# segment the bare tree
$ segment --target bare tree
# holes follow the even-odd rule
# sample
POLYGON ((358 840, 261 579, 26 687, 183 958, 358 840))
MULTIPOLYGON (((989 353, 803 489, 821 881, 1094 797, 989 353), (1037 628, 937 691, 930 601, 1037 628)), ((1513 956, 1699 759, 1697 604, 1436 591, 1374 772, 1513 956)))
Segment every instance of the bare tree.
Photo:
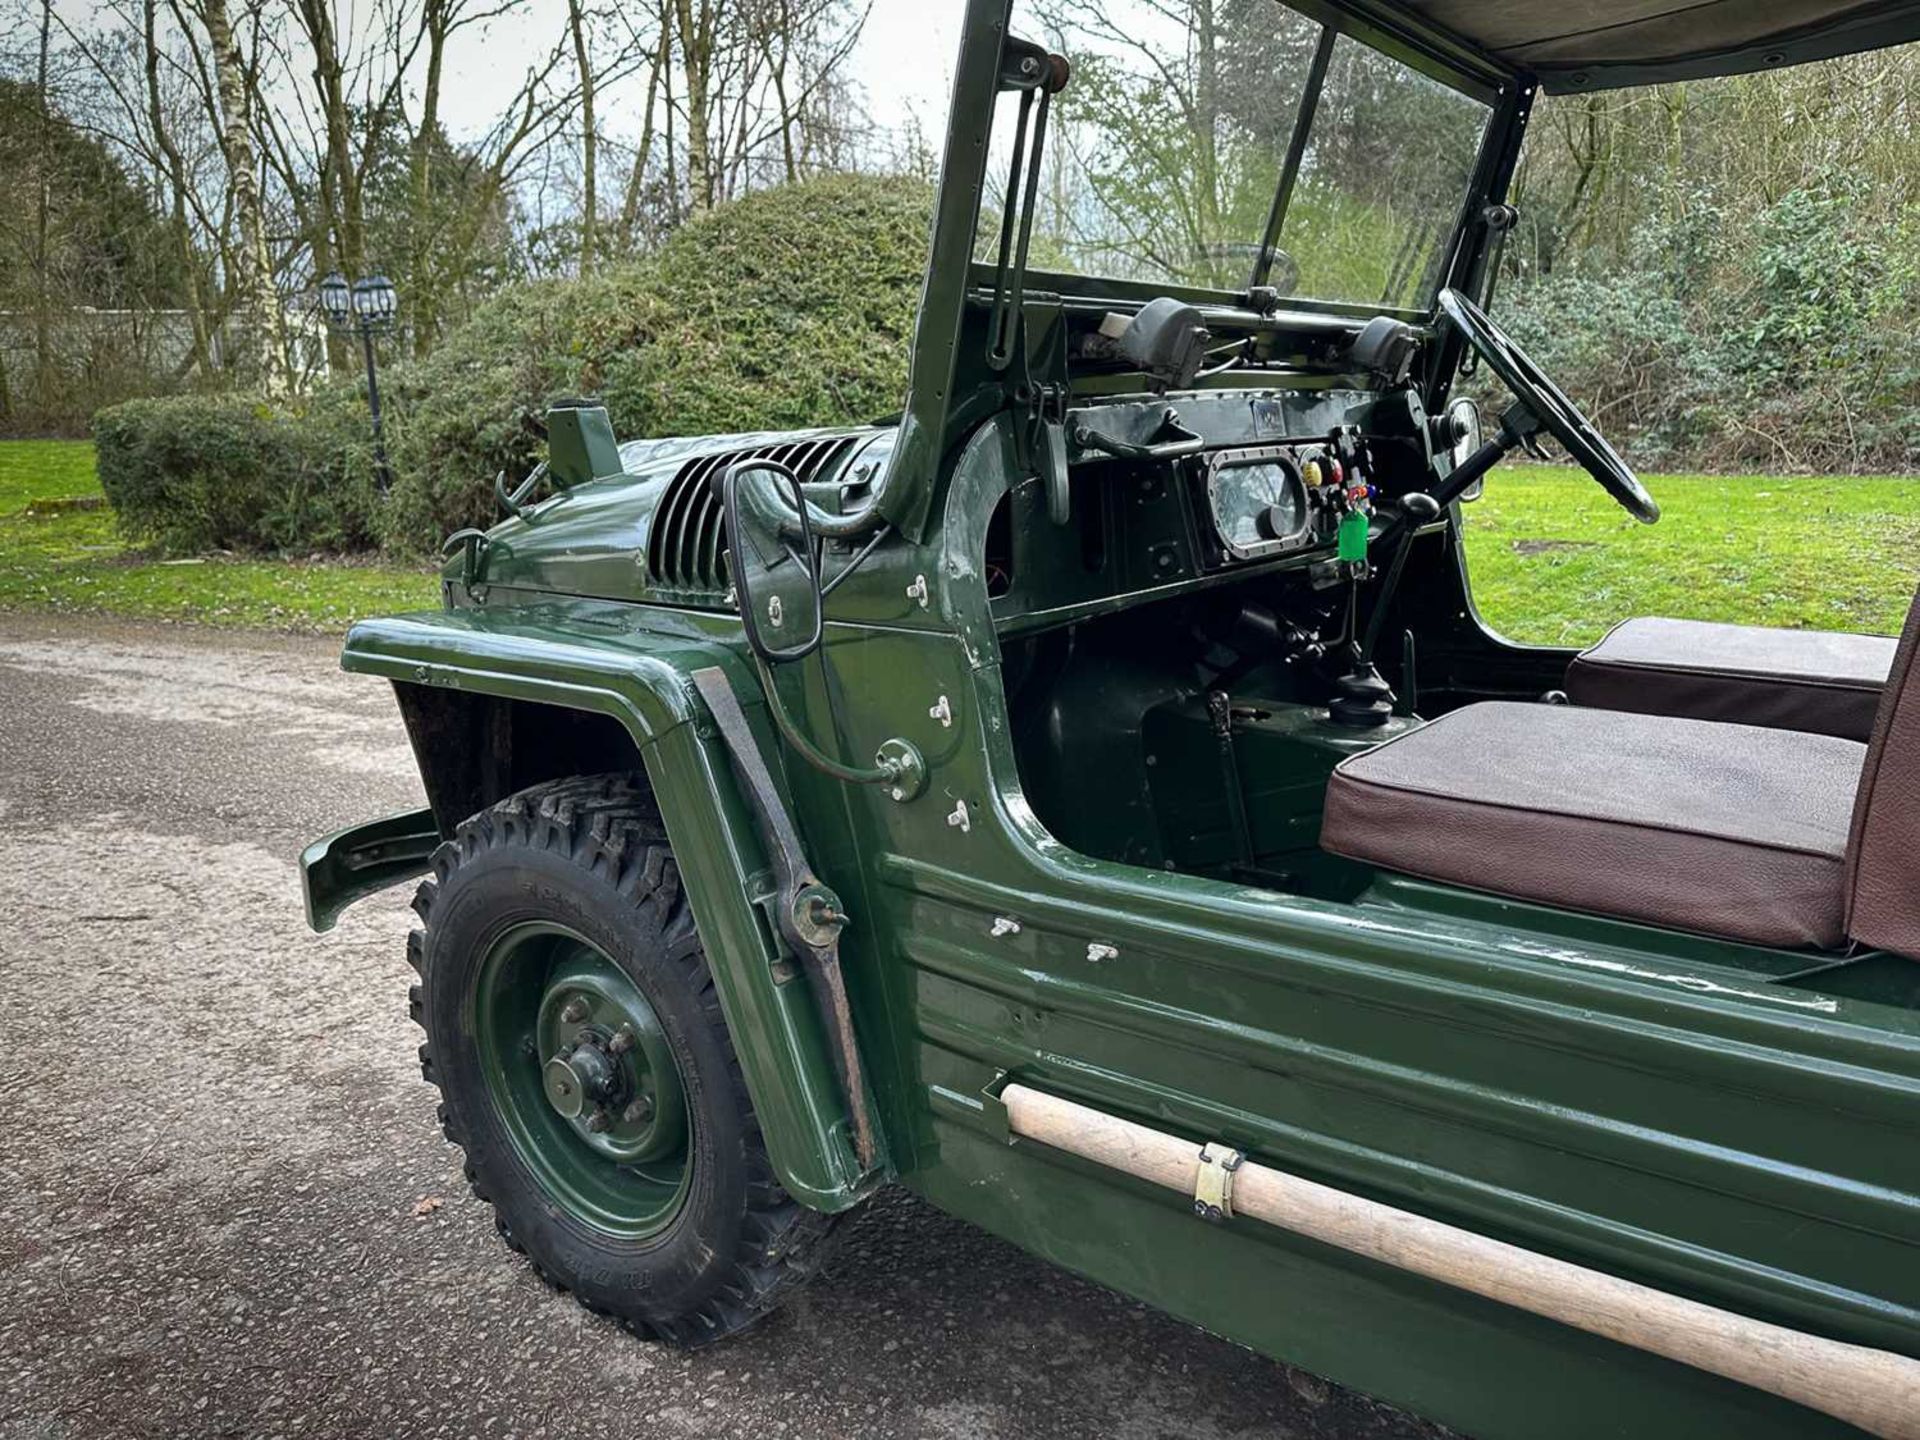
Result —
MULTIPOLYGON (((655 243, 690 214, 746 191, 849 162, 855 131, 844 65, 865 18, 859 0, 644 0, 639 6, 570 0, 564 17, 501 94, 492 122, 475 133, 449 134, 446 94, 462 38, 495 18, 531 16, 533 0, 362 0, 349 12, 333 0, 108 0, 67 15, 48 0, 1 0, 18 18, 0 64, 29 88, 72 53, 80 78, 37 134, 43 150, 54 125, 71 125, 110 145, 153 195, 158 237, 191 331, 179 369, 221 384, 228 367, 281 391, 315 362, 283 302, 327 271, 389 270, 401 285, 408 346, 424 356, 462 313, 502 280, 552 267, 586 272, 655 243)), ((15 274, 27 283, 48 270, 62 218, 23 183, 0 227, 18 238, 15 274)), ((37 316, 42 373, 52 369, 53 320, 66 295, 50 286, 21 293, 37 316)), ((22 180, 34 183, 34 129, 27 130, 22 180)))
POLYGON ((586 17, 582 0, 567 0, 570 37, 573 45, 578 81, 579 105, 582 127, 582 191, 579 233, 578 264, 581 275, 593 268, 598 207, 596 176, 598 138, 594 110, 596 76, 590 56, 586 17))
POLYGON ((283 392, 289 385, 284 315, 274 281, 252 135, 250 88, 246 78, 247 63, 240 50, 229 17, 226 0, 197 0, 198 15, 206 29, 219 100, 221 142, 241 238, 232 253, 233 285, 248 321, 246 339, 268 393, 283 392))
POLYGON ((51 400, 51 289, 50 250, 53 114, 50 86, 51 35, 53 22, 52 0, 43 0, 39 37, 37 79, 39 106, 39 149, 33 265, 35 280, 35 399, 43 410, 51 400))

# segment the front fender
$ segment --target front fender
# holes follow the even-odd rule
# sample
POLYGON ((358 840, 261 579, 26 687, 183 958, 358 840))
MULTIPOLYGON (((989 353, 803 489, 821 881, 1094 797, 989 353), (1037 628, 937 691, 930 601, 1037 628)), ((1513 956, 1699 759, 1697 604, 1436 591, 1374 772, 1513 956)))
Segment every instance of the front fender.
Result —
MULTIPOLYGON (((885 1180, 884 1157, 865 1173, 855 1157, 846 1110, 807 986, 786 958, 762 903, 773 893, 771 875, 752 816, 736 786, 732 767, 688 677, 694 669, 716 665, 726 670, 745 702, 758 697, 758 682, 730 650, 703 638, 611 627, 598 634, 571 615, 543 625, 538 618, 451 611, 361 622, 349 633, 342 668, 403 683, 446 688, 595 712, 617 718, 639 749, 672 844, 746 1082, 780 1181, 802 1203, 828 1213, 850 1208, 885 1180)), ((763 745, 767 744, 764 709, 750 704, 763 745)))

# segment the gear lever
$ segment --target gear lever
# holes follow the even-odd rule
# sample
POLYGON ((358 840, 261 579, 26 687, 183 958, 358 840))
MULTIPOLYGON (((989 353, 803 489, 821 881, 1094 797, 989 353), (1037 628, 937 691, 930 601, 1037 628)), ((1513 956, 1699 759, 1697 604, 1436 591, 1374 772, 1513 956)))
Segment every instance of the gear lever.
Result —
POLYGON ((1380 675, 1372 660, 1386 616, 1419 528, 1439 515, 1441 506, 1432 496, 1416 491, 1400 498, 1400 516, 1380 539, 1398 538, 1393 555, 1381 580, 1364 635, 1358 633, 1358 595, 1365 572, 1364 564, 1355 567, 1351 580, 1350 613, 1354 618, 1349 627, 1348 663, 1346 671, 1334 683, 1334 693, 1328 708, 1334 723, 1354 728, 1373 728, 1385 725, 1392 715, 1393 692, 1380 675))

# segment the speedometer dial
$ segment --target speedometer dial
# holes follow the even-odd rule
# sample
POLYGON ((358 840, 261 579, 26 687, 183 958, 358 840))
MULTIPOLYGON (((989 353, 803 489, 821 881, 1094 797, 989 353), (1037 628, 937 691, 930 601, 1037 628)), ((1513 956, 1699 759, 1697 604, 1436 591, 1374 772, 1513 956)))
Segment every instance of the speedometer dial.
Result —
POLYGON ((1208 476, 1207 496, 1214 527, 1222 547, 1235 559, 1251 559, 1298 547, 1307 536, 1310 519, 1305 486, 1293 465, 1283 456, 1269 455, 1221 461, 1208 476))

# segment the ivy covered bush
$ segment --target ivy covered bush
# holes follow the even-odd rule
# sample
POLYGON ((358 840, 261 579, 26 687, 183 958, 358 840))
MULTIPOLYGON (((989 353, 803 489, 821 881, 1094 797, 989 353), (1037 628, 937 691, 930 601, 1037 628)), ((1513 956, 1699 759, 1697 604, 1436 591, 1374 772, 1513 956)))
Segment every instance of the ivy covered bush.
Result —
POLYGON ((1733 223, 1704 198, 1635 232, 1625 267, 1598 272, 1575 265, 1509 282, 1496 300, 1495 315, 1634 462, 1645 466, 1736 471, 1899 472, 1920 469, 1920 213, 1904 211, 1890 225, 1864 202, 1859 179, 1839 174, 1786 192, 1745 223, 1733 223))
POLYGON ((428 554, 453 530, 498 519, 491 487, 502 470, 515 482, 538 462, 543 448, 532 425, 555 394, 590 395, 604 402, 621 439, 861 423, 898 410, 904 397, 911 330, 925 264, 932 192, 917 181, 839 175, 757 193, 689 221, 650 257, 603 267, 586 278, 513 284, 494 295, 424 359, 384 367, 380 376, 395 487, 383 500, 374 495, 363 382, 336 384, 297 407, 250 398, 150 400, 103 410, 94 421, 103 485, 130 537, 166 550, 353 550, 375 545, 399 554, 428 554))

